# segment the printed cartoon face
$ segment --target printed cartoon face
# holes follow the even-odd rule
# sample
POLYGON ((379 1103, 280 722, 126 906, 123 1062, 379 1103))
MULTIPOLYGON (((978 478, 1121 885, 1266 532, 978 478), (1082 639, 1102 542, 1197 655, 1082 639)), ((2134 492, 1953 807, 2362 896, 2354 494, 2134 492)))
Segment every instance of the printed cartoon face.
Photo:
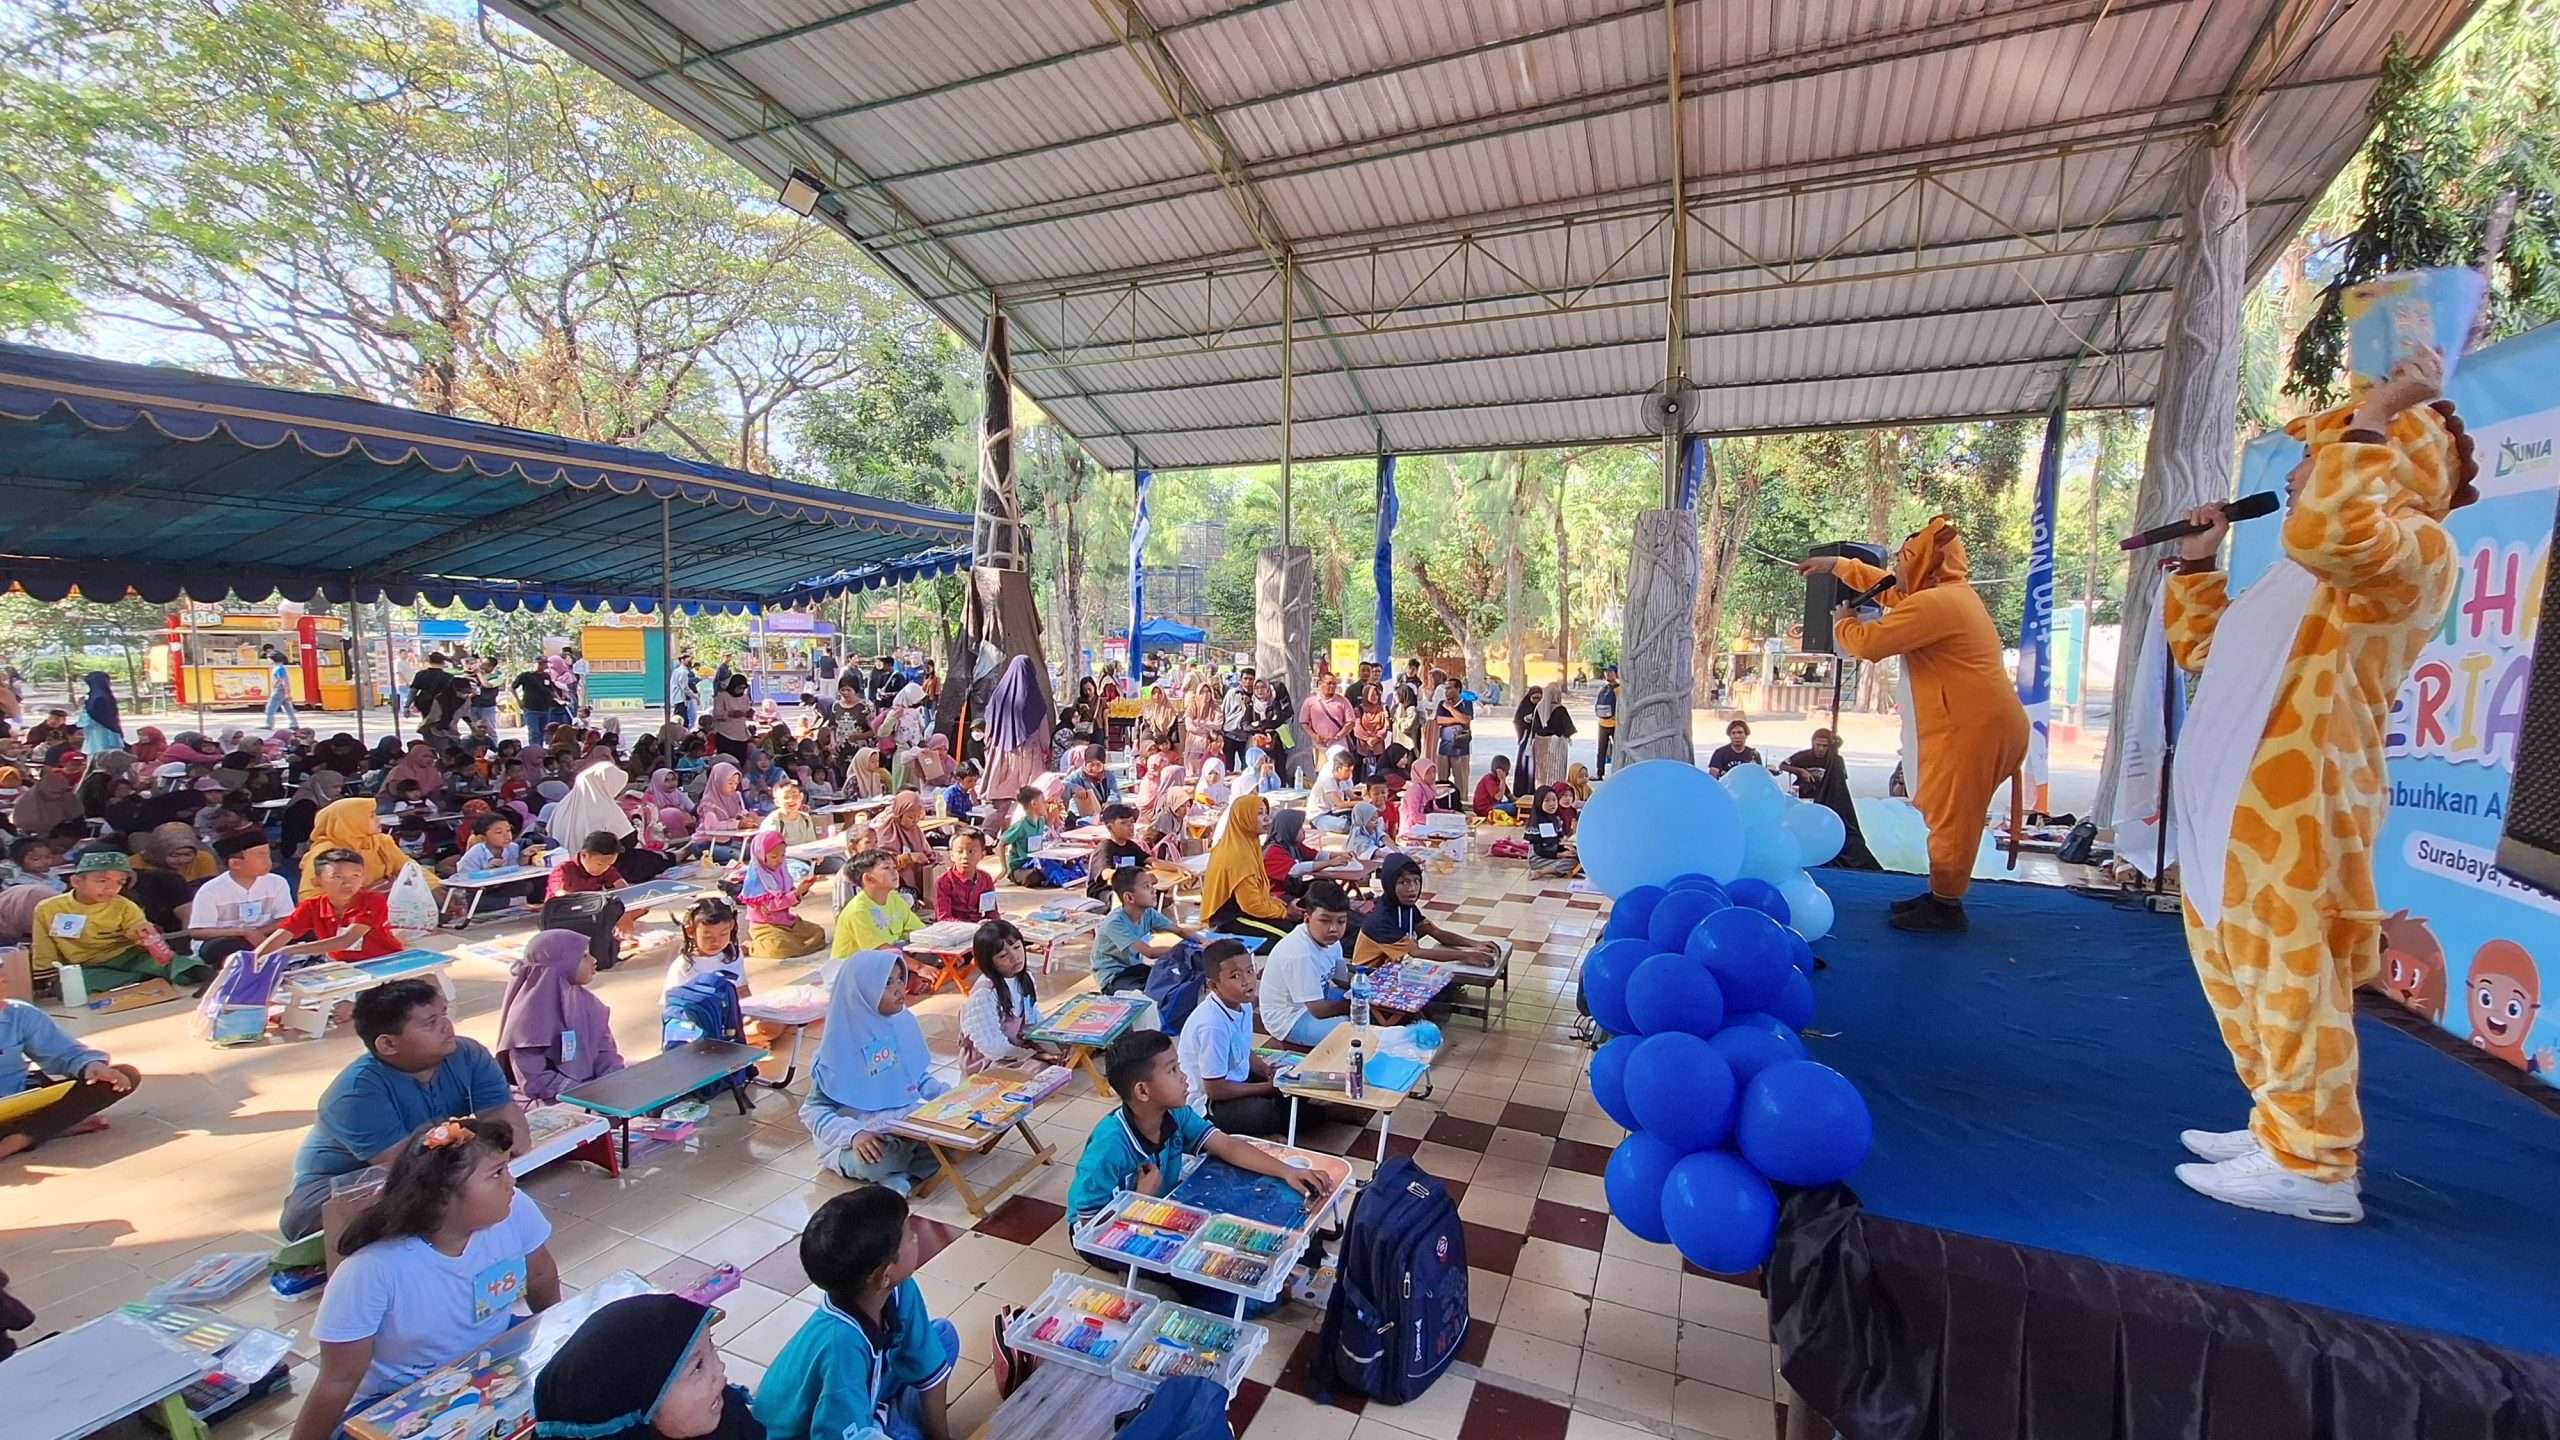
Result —
POLYGON ((2539 977, 2533 958, 2515 943, 2501 940, 2484 944, 2472 959, 2467 986, 2473 1044, 2522 1069, 2527 1063, 2526 1041, 2539 1009, 2539 977))
POLYGON ((2446 970, 2442 948, 2423 917, 2413 917, 2404 909, 2382 922, 2383 961, 2382 986, 2393 999, 2433 1021, 2441 1023, 2447 1004, 2446 970))

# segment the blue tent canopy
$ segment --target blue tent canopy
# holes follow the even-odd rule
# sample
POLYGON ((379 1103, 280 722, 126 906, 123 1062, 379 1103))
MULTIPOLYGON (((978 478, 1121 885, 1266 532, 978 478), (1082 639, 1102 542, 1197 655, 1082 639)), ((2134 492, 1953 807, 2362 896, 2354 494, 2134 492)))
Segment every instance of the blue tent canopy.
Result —
POLYGON ((1149 651, 1201 643, 1205 640, 1205 631, 1200 628, 1161 618, 1148 619, 1139 629, 1140 648, 1149 651))
POLYGON ((586 606, 653 611, 661 592, 661 536, 668 542, 673 594, 683 609, 744 610, 805 603, 962 569, 970 560, 971 517, 671 457, 341 397, 0 343, 0 589, 13 582, 41 599, 134 592, 158 602, 189 596, 452 603, 537 610, 586 606))

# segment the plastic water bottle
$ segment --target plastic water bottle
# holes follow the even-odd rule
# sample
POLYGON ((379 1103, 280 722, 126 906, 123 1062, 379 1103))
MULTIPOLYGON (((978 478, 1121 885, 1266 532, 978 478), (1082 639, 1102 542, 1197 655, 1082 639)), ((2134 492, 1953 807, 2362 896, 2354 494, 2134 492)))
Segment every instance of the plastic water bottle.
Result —
POLYGON ((1355 1039, 1364 1039, 1370 1024, 1372 989, 1369 972, 1363 969, 1355 972, 1349 990, 1349 1016, 1356 1033, 1355 1039))
POLYGON ((1346 1078, 1346 1099, 1361 1100, 1365 1094, 1365 1059, 1362 1030, 1355 1030, 1349 1046, 1348 1067, 1346 1078))

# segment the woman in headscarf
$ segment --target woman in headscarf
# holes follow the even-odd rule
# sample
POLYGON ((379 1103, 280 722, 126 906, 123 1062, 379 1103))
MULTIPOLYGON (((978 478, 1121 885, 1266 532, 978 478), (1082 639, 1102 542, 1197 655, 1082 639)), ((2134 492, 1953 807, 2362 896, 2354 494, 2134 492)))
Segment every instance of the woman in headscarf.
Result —
POLYGON ((127 750, 111 750, 90 758, 84 770, 77 791, 81 808, 88 815, 103 815, 109 788, 117 780, 134 780, 139 758, 127 750))
POLYGON ((1207 918, 1202 928, 1244 938, 1257 953, 1265 952, 1299 921, 1296 909, 1273 894, 1264 861, 1263 831, 1265 803, 1259 795, 1242 794, 1231 803, 1210 852, 1202 886, 1200 914, 1207 918))
POLYGON ((538 1375, 534 1398, 535 1435, 543 1440, 765 1440, 767 1431, 753 1416, 749 1392, 729 1383, 711 1328, 721 1312, 680 1295, 652 1293, 620 1299, 598 1309, 563 1343, 538 1375))
POLYGON ((1136 730, 1136 750, 1143 755, 1172 750, 1178 757, 1182 740, 1182 711, 1176 700, 1171 683, 1168 677, 1150 687, 1142 703, 1136 730))
POLYGON ((956 772, 956 764, 952 756, 949 738, 939 733, 932 733, 923 737, 916 750, 913 762, 916 772, 917 789, 930 789, 948 785, 956 772))
POLYGON ((1197 797, 1202 803, 1215 807, 1223 807, 1229 800, 1232 788, 1230 784, 1228 768, 1223 758, 1214 754, 1203 760, 1195 788, 1197 797))
POLYGON ((705 718, 704 728, 718 753, 734 761, 743 761, 752 734, 754 706, 749 697, 749 680, 743 673, 733 673, 714 695, 711 710, 705 718))
POLYGON ((137 765, 147 768, 157 766, 168 745, 167 737, 159 727, 146 725, 139 728, 129 748, 137 765))
POLYGON ((797 908, 817 878, 814 870, 804 878, 794 879, 786 858, 788 843, 781 829, 765 828, 749 838, 738 898, 749 920, 746 955, 759 959, 788 959, 810 954, 828 944, 828 934, 821 926, 797 915, 797 908))
POLYGON ((803 1125, 814 1139, 821 1164, 851 1179, 873 1182, 907 1195, 938 1170, 938 1162, 923 1143, 889 1133, 889 1126, 948 1087, 931 1074, 931 1058, 922 1030, 906 1005, 906 970, 897 953, 869 949, 849 956, 835 980, 807 1101, 799 1113, 803 1125))
POLYGON ((1063 745, 1098 745, 1102 744, 1104 708, 1097 681, 1089 675, 1080 678, 1072 702, 1060 713, 1056 739, 1063 745))
POLYGON ((127 748, 117 701, 107 674, 101 670, 92 670, 85 674, 86 695, 72 722, 82 731, 84 753, 94 756, 127 748))
POLYGON ((520 1092, 533 1102, 555 1102, 564 1090, 623 1068, 625 1062, 615 1044, 608 1007, 589 987, 597 969, 589 936, 570 930, 543 930, 532 936, 511 972, 501 1004, 496 1059, 520 1092))
POLYGON ((921 901, 930 899, 931 873, 936 860, 922 826, 923 808, 921 793, 913 790, 900 790, 879 824, 875 846, 892 854, 898 871, 900 888, 921 901))
POLYGON ((67 824, 76 828, 87 813, 67 769, 58 763, 47 762, 36 770, 32 781, 19 791, 11 812, 11 825, 20 837, 47 836, 67 824))
MULTIPOLYGON (((1437 777, 1433 757, 1427 751, 1412 753, 1406 778, 1397 798, 1399 809, 1399 834, 1410 836, 1426 822, 1436 799, 1437 777)), ((1391 746, 1384 763, 1391 771, 1404 753, 1402 746, 1391 746)))
POLYGON ((1563 705, 1564 685, 1560 682, 1545 688, 1533 716, 1533 762, 1536 771, 1535 784, 1550 787, 1567 781, 1570 741, 1577 731, 1570 713, 1563 705))
POLYGON ((640 797, 640 803, 654 812, 660 833, 671 841, 681 841, 691 834, 694 824, 694 802, 685 793, 671 768, 659 768, 652 771, 648 785, 640 797))
POLYGON ((997 833, 1011 824, 1012 797, 1049 769, 1051 749, 1051 719, 1043 679, 1031 656, 1017 655, 1011 658, 990 694, 986 712, 987 774, 981 789, 991 810, 989 832, 997 833))
POLYGON ((288 859, 298 854, 310 839, 318 811, 344 797, 345 777, 336 769, 320 768, 311 772, 287 804, 278 813, 282 853, 288 859))
POLYGON ((1204 676, 1195 671, 1188 683, 1183 709, 1183 765, 1196 773, 1210 753, 1223 751, 1223 738, 1218 712, 1217 693, 1204 676))
POLYGON ((881 764, 879 752, 876 747, 866 746, 855 751, 847 773, 846 786, 851 798, 863 799, 876 798, 887 793, 887 777, 881 764))
POLYGON ((432 802, 445 788, 445 777, 436 762, 434 747, 424 740, 412 740, 408 744, 402 758, 386 772, 382 782, 382 790, 394 790, 402 781, 415 781, 419 788, 419 799, 432 802))
POLYGON ((1154 855, 1169 860, 1178 859, 1189 853, 1188 818, 1194 795, 1184 767, 1178 765, 1167 768, 1159 774, 1140 817, 1138 836, 1154 855))
POLYGON ((573 852, 583 846, 590 835, 601 831, 625 842, 617 864, 626 880, 638 884, 657 877, 671 862, 670 857, 631 843, 638 827, 622 803, 623 792, 629 788, 629 775, 608 759, 600 759, 577 774, 569 790, 553 811, 548 831, 564 850, 573 852))
MULTIPOLYGON (((751 823, 738 766, 725 758, 714 763, 705 777, 695 813, 696 837, 709 838, 716 832, 732 832, 748 828, 751 823)), ((734 853, 736 836, 720 836, 712 840, 714 858, 726 862, 725 852, 734 853)))
POLYGON ((926 728, 922 712, 924 693, 920 685, 911 681, 903 685, 896 693, 880 727, 882 743, 894 753, 911 748, 919 742, 926 728))
POLYGON ((1537 716, 1544 693, 1543 687, 1532 685, 1526 690, 1516 708, 1514 717, 1515 749, 1512 777, 1513 795, 1527 795, 1537 787, 1535 770, 1538 754, 1534 743, 1537 726, 1537 716))
POLYGON ((137 873, 154 870, 174 875, 193 886, 211 878, 219 871, 215 860, 205 850, 194 827, 181 822, 158 825, 135 839, 134 868, 137 873))
POLYGON ((1350 726, 1347 743, 1354 757, 1356 778, 1365 783, 1381 779, 1384 756, 1388 742, 1388 717, 1383 707, 1374 700, 1358 706, 1350 726))
MULTIPOLYGON (((355 852, 364 863, 363 886, 367 889, 387 886, 411 860, 389 835, 383 832, 374 799, 350 796, 319 808, 312 825, 309 847, 303 857, 299 895, 317 894, 317 856, 341 848, 355 852)), ((431 889, 441 889, 435 876, 421 867, 431 889)))

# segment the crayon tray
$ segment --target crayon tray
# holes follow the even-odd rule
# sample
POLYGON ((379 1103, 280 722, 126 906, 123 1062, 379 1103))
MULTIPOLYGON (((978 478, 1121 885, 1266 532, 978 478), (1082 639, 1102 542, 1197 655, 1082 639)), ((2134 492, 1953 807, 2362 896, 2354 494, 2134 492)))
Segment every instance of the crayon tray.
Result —
POLYGON ((1200 1284, 1263 1301, 1275 1299, 1304 1246, 1304 1239, 1296 1233, 1234 1215, 1214 1215, 1193 1236, 1190 1244, 1170 1263, 1169 1272, 1200 1284))
POLYGON ((1171 1265, 1212 1217, 1206 1210, 1124 1190, 1074 1236, 1074 1246, 1090 1255, 1111 1257, 1129 1265, 1162 1271, 1171 1265))
POLYGON ((1217 1315, 1165 1301, 1146 1316, 1129 1343, 1122 1347, 1112 1366, 1116 1376, 1148 1388, 1180 1376, 1196 1375, 1212 1379, 1232 1393, 1267 1341, 1267 1327, 1217 1315))
POLYGON ((1113 1286, 1079 1276, 1060 1273, 1032 1306, 1007 1327, 1006 1338, 1011 1345, 1069 1366, 1106 1375, 1114 1373, 1115 1364, 1161 1302, 1141 1292, 1113 1286))

